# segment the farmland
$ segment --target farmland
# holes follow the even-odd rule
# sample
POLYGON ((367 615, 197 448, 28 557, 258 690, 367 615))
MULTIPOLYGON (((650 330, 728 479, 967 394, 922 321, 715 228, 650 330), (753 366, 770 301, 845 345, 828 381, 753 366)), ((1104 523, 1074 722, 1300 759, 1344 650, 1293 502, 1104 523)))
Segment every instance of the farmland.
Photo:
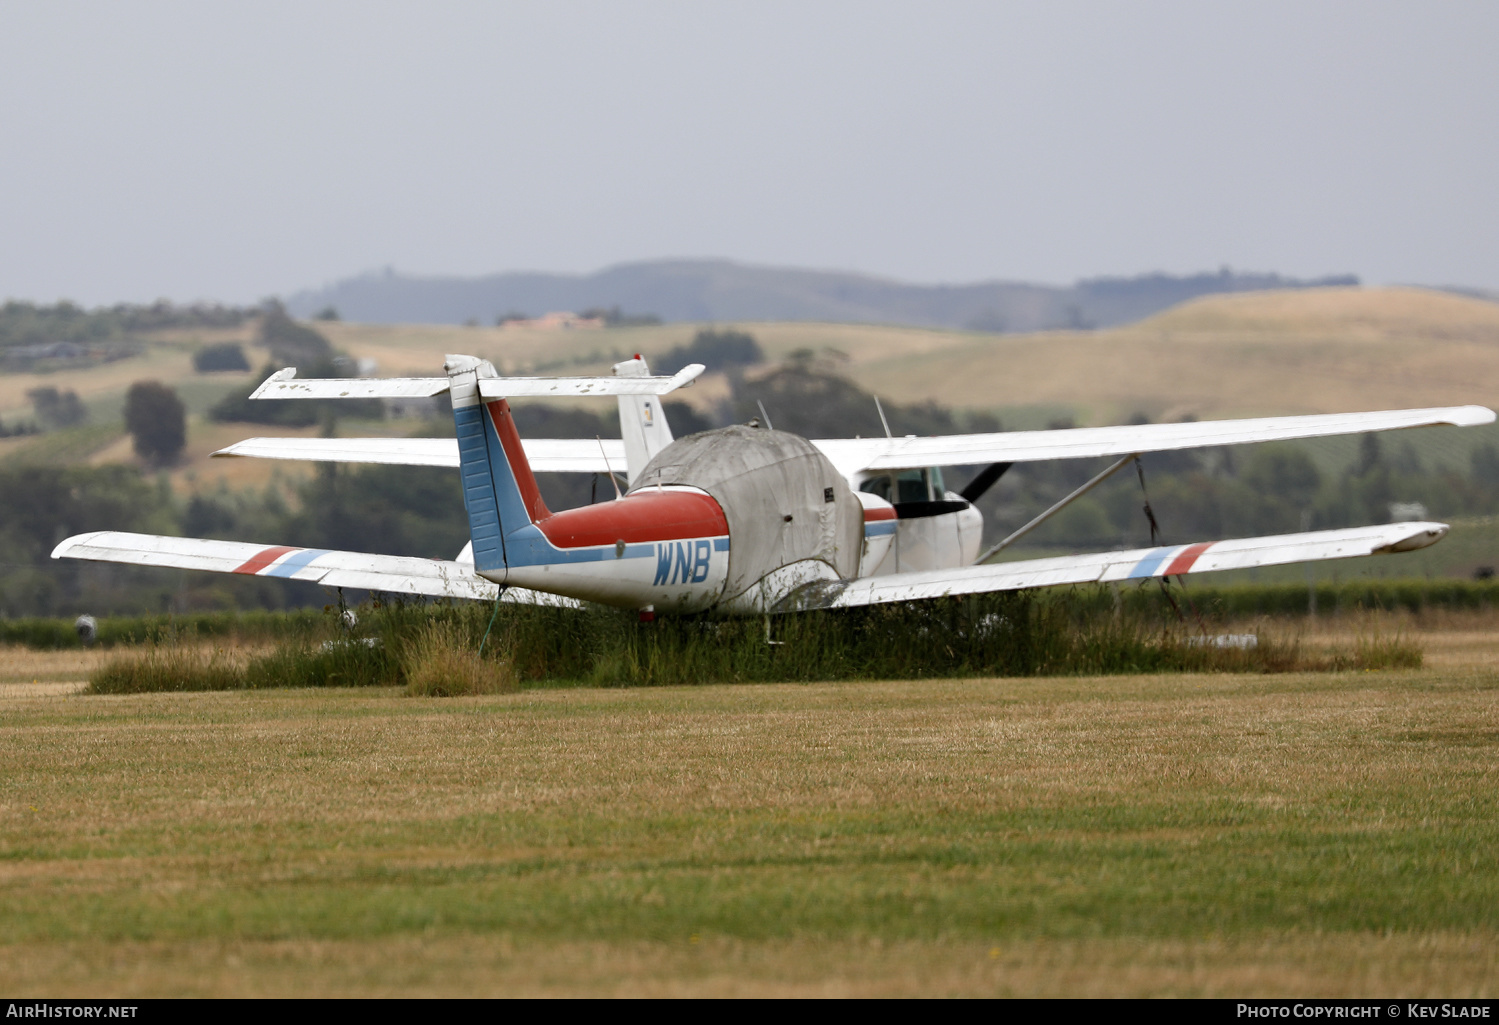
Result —
MULTIPOLYGON (((730 325, 752 332, 773 361, 803 349, 821 354, 859 385, 897 403, 933 401, 949 407, 998 414, 1009 429, 1042 427, 1059 418, 1086 424, 1118 423, 1140 412, 1154 419, 1284 414, 1468 403, 1492 404, 1499 371, 1499 304, 1415 288, 1345 288, 1209 296, 1131 325, 1099 331, 993 334, 857 324, 761 323, 730 325)), ((26 414, 28 389, 47 386, 75 390, 90 408, 92 427, 60 432, 67 437, 0 438, 0 459, 115 462, 133 458, 119 420, 125 390, 134 379, 159 379, 180 389, 190 411, 188 452, 171 476, 179 491, 207 487, 222 479, 230 486, 264 485, 276 473, 298 475, 306 468, 207 459, 209 452, 247 433, 244 426, 210 424, 203 414, 223 394, 248 387, 258 372, 194 374, 189 355, 201 345, 229 340, 251 343, 254 327, 173 331, 153 335, 141 355, 96 367, 6 374, 0 382, 0 415, 7 423, 26 414)), ((376 360, 381 376, 438 374, 445 352, 468 352, 492 359, 508 373, 607 373, 610 363, 637 351, 654 358, 689 340, 702 324, 681 324, 572 331, 431 325, 374 325, 328 322, 316 325, 336 347, 357 358, 376 360)), ((711 374, 680 397, 704 407, 722 399, 727 390, 720 376, 711 374)), ((358 426, 362 433, 401 433, 410 426, 399 421, 358 426)), ((309 433, 256 425, 248 433, 309 433)), ((249 346, 250 360, 258 369, 265 351, 249 346)))

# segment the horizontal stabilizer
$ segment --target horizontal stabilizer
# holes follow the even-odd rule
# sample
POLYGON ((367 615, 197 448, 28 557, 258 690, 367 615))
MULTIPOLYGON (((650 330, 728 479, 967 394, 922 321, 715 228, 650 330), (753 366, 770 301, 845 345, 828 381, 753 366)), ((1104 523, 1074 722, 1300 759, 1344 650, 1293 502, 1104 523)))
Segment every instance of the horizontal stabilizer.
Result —
MULTIPOLYGON (((459 467, 459 453, 456 439, 446 438, 278 438, 257 437, 241 441, 213 453, 214 457, 242 457, 293 460, 454 467, 459 467)), ((522 439, 523 448, 533 472, 623 473, 627 464, 624 443, 616 439, 522 439)))
MULTIPOLYGON (((500 591, 497 585, 476 575, 471 563, 316 549, 109 531, 75 535, 58 544, 51 557, 286 578, 313 582, 326 587, 360 589, 381 592, 483 600, 493 600, 500 591)), ((571 600, 518 588, 506 588, 503 599, 509 603, 574 605, 571 600)))
POLYGON ((498 377, 478 379, 480 396, 487 399, 503 398, 644 395, 663 395, 689 384, 705 371, 703 364, 690 364, 673 376, 544 378, 498 377))
POLYGON ((1449 531, 1446 524, 1428 522, 1411 522, 1174 546, 1039 559, 873 577, 842 584, 815 584, 782 603, 782 610, 824 607, 848 607, 1059 585, 1118 582, 1237 569, 1348 558, 1414 550, 1437 542, 1449 531))
MULTIPOLYGON (((664 395, 689 384, 705 371, 703 364, 690 364, 673 376, 631 377, 573 377, 569 378, 505 377, 483 378, 479 381, 480 394, 484 399, 537 397, 556 398, 591 396, 664 395)), ((450 378, 372 378, 298 379, 295 368, 286 368, 271 375, 250 394, 251 399, 423 398, 439 395, 449 390, 450 378)))
POLYGON ((296 368, 286 368, 271 375, 254 390, 249 397, 255 399, 420 398, 438 396, 449 389, 449 378, 370 378, 296 379, 296 368))
POLYGON ((1151 452, 1291 440, 1440 425, 1473 426, 1494 423, 1495 412, 1482 406, 1450 407, 1210 421, 924 437, 816 440, 814 444, 846 475, 871 470, 1124 456, 1151 452))

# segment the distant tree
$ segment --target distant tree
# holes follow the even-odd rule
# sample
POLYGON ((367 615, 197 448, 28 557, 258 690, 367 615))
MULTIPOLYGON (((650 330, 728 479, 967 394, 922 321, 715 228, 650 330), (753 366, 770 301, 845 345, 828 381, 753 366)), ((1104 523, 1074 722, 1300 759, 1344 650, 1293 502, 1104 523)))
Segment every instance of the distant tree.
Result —
POLYGON ((194 368, 200 373, 249 370, 250 366, 242 347, 237 343, 228 342, 201 347, 193 355, 194 368))
POLYGON ((336 307, 329 305, 316 313, 313 317, 314 320, 329 322, 335 322, 341 320, 340 315, 336 307))
POLYGON ((185 408, 173 389, 157 381, 137 381, 127 391, 125 407, 126 428, 133 437, 135 451, 143 459, 151 463, 164 464, 174 461, 185 446, 185 408))
MULTIPOLYGON (((765 359, 763 351, 751 334, 741 331, 700 329, 688 345, 675 347, 662 357, 659 366, 652 369, 656 373, 673 374, 691 363, 701 363, 715 371, 761 363, 765 359)), ((808 350, 808 363, 815 354, 808 350)))
POLYGON ((269 305, 260 325, 259 340, 282 366, 291 365, 303 370, 332 360, 335 352, 327 339, 317 331, 293 320, 278 302, 269 305))
POLYGON ((1285 445, 1267 445, 1259 447, 1248 462, 1241 476, 1242 480, 1258 494, 1267 498, 1286 502, 1298 510, 1310 506, 1322 485, 1321 476, 1314 462, 1302 449, 1285 445))
POLYGON ((1499 448, 1489 442, 1473 449, 1470 455, 1471 476, 1480 486, 1492 488, 1499 485, 1499 448))
POLYGON ((32 402, 39 423, 46 428, 53 429, 77 425, 86 421, 88 417, 87 411, 74 390, 62 390, 49 386, 28 390, 27 395, 32 402))
POLYGON ((654 326, 662 323, 661 318, 653 314, 628 314, 623 312, 619 305, 611 307, 591 307, 582 311, 580 317, 587 319, 600 319, 609 327, 621 327, 654 326))
POLYGON ((513 322, 524 321, 530 319, 528 315, 524 313, 512 310, 510 312, 496 316, 495 321, 495 326, 503 326, 508 323, 513 322))

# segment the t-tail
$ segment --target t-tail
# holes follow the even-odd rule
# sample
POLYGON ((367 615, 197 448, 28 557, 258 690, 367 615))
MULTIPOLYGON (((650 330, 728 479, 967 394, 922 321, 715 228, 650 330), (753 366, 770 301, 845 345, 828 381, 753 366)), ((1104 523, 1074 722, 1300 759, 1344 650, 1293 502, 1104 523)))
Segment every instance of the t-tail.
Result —
POLYGON ((508 569, 507 536, 521 528, 550 516, 524 452, 507 399, 484 400, 479 393, 478 380, 499 377, 490 362, 469 356, 449 355, 446 362, 459 451, 462 491, 469 520, 475 570, 492 575, 508 569))

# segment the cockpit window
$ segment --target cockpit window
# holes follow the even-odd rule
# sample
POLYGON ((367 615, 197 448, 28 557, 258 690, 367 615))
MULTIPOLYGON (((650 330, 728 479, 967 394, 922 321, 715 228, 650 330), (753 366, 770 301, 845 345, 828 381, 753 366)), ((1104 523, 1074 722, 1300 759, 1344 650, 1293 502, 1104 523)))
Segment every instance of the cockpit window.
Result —
POLYGON ((925 470, 907 470, 899 472, 896 476, 896 504, 901 504, 915 502, 925 502, 930 500, 927 476, 925 470))
POLYGON ((882 475, 866 479, 859 486, 859 490, 876 495, 895 504, 941 500, 945 495, 945 487, 940 468, 926 468, 900 471, 892 475, 882 475))

